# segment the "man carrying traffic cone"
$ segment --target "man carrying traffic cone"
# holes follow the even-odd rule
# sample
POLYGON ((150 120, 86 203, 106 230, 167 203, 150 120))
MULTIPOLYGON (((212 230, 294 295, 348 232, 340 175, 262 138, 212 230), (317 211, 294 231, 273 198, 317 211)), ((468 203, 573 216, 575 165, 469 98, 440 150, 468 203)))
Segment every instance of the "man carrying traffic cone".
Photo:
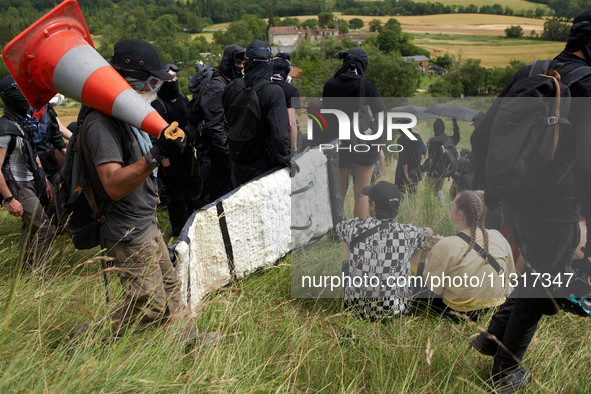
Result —
MULTIPOLYGON (((85 116, 79 136, 83 153, 89 168, 89 177, 99 200, 111 199, 113 203, 101 228, 101 235, 108 256, 114 259, 113 264, 119 273, 125 296, 125 301, 96 323, 81 323, 74 330, 71 337, 84 332, 92 325, 96 328, 108 326, 115 335, 120 335, 131 326, 146 327, 162 321, 183 323, 178 326, 184 341, 196 338, 196 325, 188 316, 188 310, 180 294, 180 281, 179 276, 171 261, 156 220, 157 192, 157 182, 153 171, 166 159, 183 153, 187 140, 184 133, 175 122, 161 131, 153 147, 147 135, 136 128, 91 108, 85 116)), ((135 39, 123 39, 116 43, 110 63, 121 76, 139 93, 146 97, 157 91, 164 80, 172 79, 172 75, 161 70, 160 58, 155 48, 146 41, 135 39)))

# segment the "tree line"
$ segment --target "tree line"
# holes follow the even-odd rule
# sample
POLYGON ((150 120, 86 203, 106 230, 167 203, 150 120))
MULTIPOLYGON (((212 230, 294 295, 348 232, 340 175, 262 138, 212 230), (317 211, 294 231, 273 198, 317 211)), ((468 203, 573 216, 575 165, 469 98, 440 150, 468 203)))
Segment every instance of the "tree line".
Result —
MULTIPOLYGON (((162 62, 175 62, 181 68, 180 87, 188 94, 188 81, 194 72, 195 61, 202 60, 216 65, 226 45, 235 43, 245 46, 253 39, 267 40, 268 26, 294 25, 305 27, 334 26, 333 13, 319 12, 317 17, 302 21, 292 17, 281 18, 274 13, 275 7, 284 7, 269 1, 265 6, 270 15, 269 22, 262 20, 257 12, 251 14, 239 13, 225 32, 216 32, 212 43, 201 37, 192 38, 191 34, 199 31, 214 21, 214 14, 206 14, 208 9, 220 8, 218 0, 189 0, 185 2, 169 0, 78 0, 90 31, 97 39, 97 49, 106 59, 112 54, 114 43, 123 38, 141 38, 153 43, 161 55, 162 62), (211 53, 209 57, 201 56, 202 53, 211 53)), ((368 23, 369 30, 380 32, 378 36, 369 36, 362 45, 370 56, 371 65, 368 77, 376 81, 384 96, 412 97, 418 87, 421 74, 414 63, 404 61, 401 56, 422 55, 429 57, 429 52, 413 44, 413 36, 402 31, 400 24, 395 18, 391 18, 383 24, 377 18, 368 23)), ((461 60, 442 57, 435 60, 435 64, 448 70, 429 90, 429 94, 436 96, 448 96, 494 94, 508 82, 516 70, 513 63, 505 68, 488 69, 480 66, 479 61, 474 59, 461 60)), ((314 45, 308 40, 304 40, 293 54, 293 64, 302 69, 303 83, 299 86, 303 96, 319 96, 325 81, 334 75, 340 63, 332 58, 336 53, 359 45, 357 41, 346 38, 340 41, 329 35, 320 44, 314 45)), ((0 0, 0 44, 3 46, 18 33, 38 19, 59 1, 53 0, 25 0, 15 5, 11 1, 0 0)), ((365 23, 359 17, 348 20, 342 16, 336 27, 342 32, 351 29, 362 29, 365 23)), ((231 10, 234 3, 244 5, 247 9, 250 0, 242 0, 238 2, 224 2, 231 10)), ((323 10, 324 2, 320 0, 311 0, 305 3, 307 7, 316 4, 322 5, 318 10, 323 10)), ((353 0, 338 0, 335 7, 356 4, 353 0)), ((413 1, 403 0, 398 2, 386 0, 385 4, 409 5, 413 1)), ((287 1, 286 5, 303 7, 303 1, 287 1)), ((0 77, 7 75, 8 71, 2 61, 0 65, 0 77)))

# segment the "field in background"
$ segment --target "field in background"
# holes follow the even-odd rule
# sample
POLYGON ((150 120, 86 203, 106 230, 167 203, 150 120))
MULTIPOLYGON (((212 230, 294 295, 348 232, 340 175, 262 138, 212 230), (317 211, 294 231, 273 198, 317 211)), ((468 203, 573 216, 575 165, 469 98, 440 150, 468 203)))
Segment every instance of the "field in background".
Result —
POLYGON ((565 43, 522 39, 518 40, 510 40, 502 38, 491 40, 483 40, 479 41, 478 36, 473 37, 469 40, 464 39, 459 36, 445 36, 439 37, 432 35, 415 35, 415 44, 430 51, 431 55, 431 59, 447 54, 451 56, 461 57, 462 59, 473 58, 481 60, 481 65, 487 67, 503 67, 508 66, 511 60, 519 60, 528 63, 538 59, 552 59, 564 49, 565 43))
MULTIPOLYGON (((394 17, 401 23, 404 32, 412 33, 415 37, 414 43, 430 51, 432 59, 445 54, 454 55, 458 57, 481 59, 481 65, 488 67, 506 67, 510 61, 516 59, 526 62, 530 62, 537 59, 552 58, 564 48, 564 43, 524 39, 505 39, 505 29, 510 26, 517 25, 521 26, 526 37, 533 31, 538 35, 542 33, 545 20, 510 16, 477 14, 452 14, 448 15, 404 16, 394 17)), ((365 23, 364 29, 359 31, 368 31, 368 23, 373 19, 378 19, 385 22, 393 16, 380 17, 347 15, 341 15, 342 19, 349 20, 355 18, 361 18, 365 23)), ((228 27, 228 23, 209 26, 208 29, 222 29, 228 27)), ((302 22, 311 18, 317 18, 316 15, 295 16, 302 22)), ((211 41, 212 33, 205 32, 201 34, 211 41)))
MULTIPOLYGON (((445 5, 460 5, 465 7, 471 4, 475 5, 479 8, 486 5, 500 4, 503 8, 508 7, 515 11, 532 9, 541 8, 547 12, 551 11, 547 5, 534 3, 524 0, 496 0, 492 1, 484 0, 438 0, 437 2, 441 3, 445 5)), ((413 0, 418 3, 435 2, 429 0, 413 0)))

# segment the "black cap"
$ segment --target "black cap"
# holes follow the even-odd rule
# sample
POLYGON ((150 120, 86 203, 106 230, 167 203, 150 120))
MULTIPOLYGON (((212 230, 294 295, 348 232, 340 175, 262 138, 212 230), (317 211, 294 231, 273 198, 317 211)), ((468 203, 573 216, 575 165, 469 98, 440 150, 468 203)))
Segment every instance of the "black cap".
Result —
POLYGON ((176 73, 178 73, 179 69, 177 65, 171 62, 167 62, 167 63, 162 64, 162 69, 167 72, 171 70, 175 72, 176 73))
POLYGON ((401 194, 398 188, 394 184, 385 181, 381 181, 372 186, 368 186, 364 187, 361 191, 362 194, 369 196, 371 200, 375 202, 376 206, 382 208, 396 208, 399 206, 401 199, 401 194))
POLYGON ((250 43, 247 48, 245 54, 244 59, 247 61, 267 61, 271 60, 272 56, 271 49, 269 45, 265 42, 260 40, 255 40, 250 43))
POLYGON ((245 51, 235 51, 233 55, 233 60, 241 62, 245 60, 245 51))
POLYGON ((11 96, 21 96, 22 94, 20 90, 16 84, 12 76, 9 75, 0 80, 0 93, 1 95, 6 97, 11 96))
POLYGON ((128 76, 140 79, 147 78, 151 75, 163 80, 170 80, 174 78, 172 75, 162 69, 159 55, 154 46, 144 40, 136 39, 123 39, 114 44, 114 51, 109 62, 124 76, 128 76))

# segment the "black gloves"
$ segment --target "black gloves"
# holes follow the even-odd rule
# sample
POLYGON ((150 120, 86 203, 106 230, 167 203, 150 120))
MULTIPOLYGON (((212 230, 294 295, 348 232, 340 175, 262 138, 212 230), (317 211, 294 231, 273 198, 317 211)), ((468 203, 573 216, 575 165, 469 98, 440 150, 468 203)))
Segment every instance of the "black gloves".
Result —
POLYGON ((300 170, 299 165, 293 160, 291 161, 290 162, 290 177, 293 178, 300 170))
POLYGON ((154 146, 150 151, 155 159, 160 163, 165 159, 180 156, 183 152, 187 144, 187 139, 183 130, 178 127, 178 122, 174 122, 161 131, 154 146))

